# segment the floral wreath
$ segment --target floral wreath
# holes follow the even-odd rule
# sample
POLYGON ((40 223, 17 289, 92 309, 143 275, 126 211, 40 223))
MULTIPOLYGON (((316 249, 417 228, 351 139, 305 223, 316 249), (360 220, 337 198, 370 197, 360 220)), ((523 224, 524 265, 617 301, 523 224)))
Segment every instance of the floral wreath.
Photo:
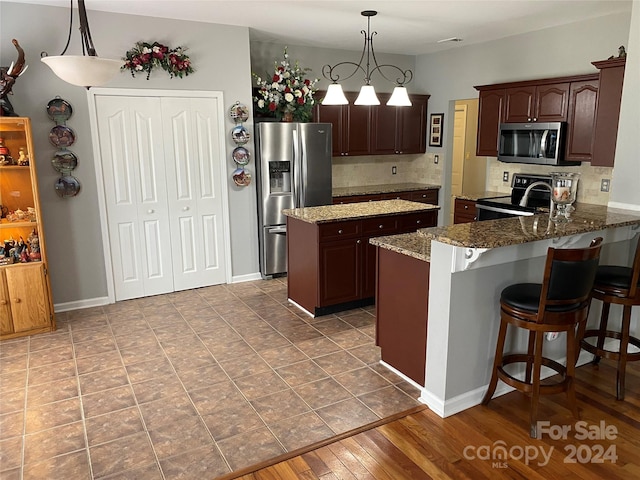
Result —
POLYGON ((187 76, 194 71, 189 58, 185 53, 186 49, 180 46, 174 48, 170 48, 157 42, 150 43, 146 42, 137 42, 133 48, 126 52, 126 56, 122 59, 126 61, 120 70, 130 70, 133 77, 138 73, 147 72, 146 77, 148 81, 151 73, 154 68, 161 68, 169 73, 170 78, 187 76))

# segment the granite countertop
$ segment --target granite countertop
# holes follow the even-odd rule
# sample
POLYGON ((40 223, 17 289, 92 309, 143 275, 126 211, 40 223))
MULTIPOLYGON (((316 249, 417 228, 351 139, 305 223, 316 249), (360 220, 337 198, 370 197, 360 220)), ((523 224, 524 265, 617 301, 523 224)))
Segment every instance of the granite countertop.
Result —
POLYGON ((414 183, 401 183, 397 184, 387 184, 363 186, 337 187, 333 188, 332 193, 333 197, 353 196, 358 195, 378 194, 430 189, 440 189, 441 185, 414 183))
POLYGON ((388 200, 368 202, 321 206, 290 209, 286 209, 281 212, 286 216, 291 217, 309 223, 319 224, 340 221, 361 219, 382 216, 387 216, 405 213, 415 213, 433 210, 437 210, 441 207, 434 205, 403 200, 388 200))
POLYGON ((571 214, 573 222, 565 223, 549 222, 548 215, 543 214, 460 224, 422 229, 415 233, 378 237, 368 240, 372 244, 425 261, 430 262, 431 241, 435 240, 448 244, 471 248, 494 248, 578 234, 631 225, 640 225, 640 212, 609 208, 605 206, 575 203, 576 211, 571 214))
POLYGON ((483 191, 479 192, 464 193, 454 197, 461 199, 466 200, 476 201, 481 198, 487 198, 496 197, 509 196, 511 193, 506 193, 494 191, 483 191))
POLYGON ((415 232, 397 235, 376 237, 369 239, 369 243, 392 251, 416 258, 423 261, 430 262, 431 252, 431 238, 415 232))
POLYGON ((534 241, 602 230, 608 228, 620 227, 628 225, 640 225, 640 212, 627 210, 613 209, 606 206, 576 203, 576 209, 571 215, 572 221, 568 223, 549 222, 548 214, 516 217, 430 228, 418 230, 418 233, 434 240, 452 245, 473 248, 493 248, 530 242, 534 241))

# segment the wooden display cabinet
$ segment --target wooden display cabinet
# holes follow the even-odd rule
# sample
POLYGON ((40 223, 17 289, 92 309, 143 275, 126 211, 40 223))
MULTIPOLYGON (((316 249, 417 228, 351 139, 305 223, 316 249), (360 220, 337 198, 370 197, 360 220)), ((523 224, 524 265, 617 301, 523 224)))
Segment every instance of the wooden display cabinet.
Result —
POLYGON ((1 158, 0 173, 0 205, 2 205, 2 217, 0 221, 1 242, 3 247, 0 263, 0 339, 4 339, 50 331, 55 329, 50 283, 47 268, 45 243, 42 225, 32 138, 29 118, 19 117, 0 117, 0 136, 9 153, 1 158), (19 166, 20 150, 24 153, 23 164, 19 166))

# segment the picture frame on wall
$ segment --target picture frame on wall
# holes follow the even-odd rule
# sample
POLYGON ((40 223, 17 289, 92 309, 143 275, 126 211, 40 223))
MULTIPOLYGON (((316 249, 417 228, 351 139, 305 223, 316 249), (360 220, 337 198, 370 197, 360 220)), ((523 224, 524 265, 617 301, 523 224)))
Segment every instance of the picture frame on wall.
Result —
POLYGON ((430 115, 429 142, 429 146, 434 147, 442 147, 444 113, 436 113, 430 115))

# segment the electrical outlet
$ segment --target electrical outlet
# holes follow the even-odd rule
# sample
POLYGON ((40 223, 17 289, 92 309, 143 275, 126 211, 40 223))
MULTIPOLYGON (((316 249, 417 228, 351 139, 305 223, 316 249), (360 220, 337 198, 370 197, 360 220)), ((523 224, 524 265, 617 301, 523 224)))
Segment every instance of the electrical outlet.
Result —
POLYGON ((608 179, 602 179, 601 182, 601 192, 609 192, 610 186, 610 180, 608 179))
POLYGON ((504 182, 508 182, 509 180, 509 173, 508 171, 504 171, 503 174, 503 180, 504 182))
POLYGON ((392 166, 392 175, 398 174, 397 173, 397 168, 396 166, 392 166))
POLYGON ((434 155, 434 164, 438 164, 439 162, 439 155, 435 154, 437 155, 434 155))

